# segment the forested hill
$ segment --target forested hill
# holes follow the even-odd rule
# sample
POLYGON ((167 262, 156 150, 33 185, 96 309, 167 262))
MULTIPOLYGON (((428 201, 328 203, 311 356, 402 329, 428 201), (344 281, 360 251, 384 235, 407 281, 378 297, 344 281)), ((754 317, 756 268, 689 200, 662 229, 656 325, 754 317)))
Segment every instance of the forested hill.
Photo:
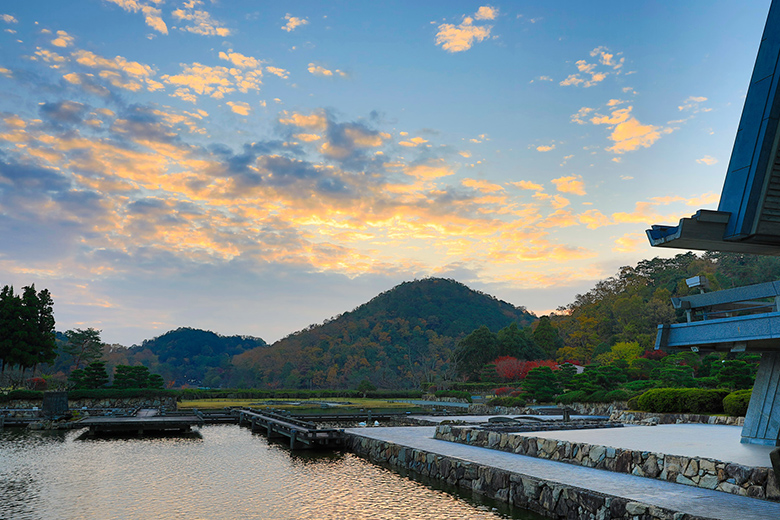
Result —
POLYGON ((367 379, 380 388, 419 387, 420 383, 441 376, 451 375, 450 356, 457 340, 484 324, 495 332, 513 322, 525 327, 535 321, 535 316, 521 307, 516 307, 450 279, 430 278, 401 284, 381 294, 350 312, 293 334, 266 348, 253 349, 233 357, 233 374, 222 386, 245 387, 271 386, 288 388, 355 387, 360 380, 367 379))
POLYGON ((128 349, 127 356, 130 361, 136 360, 148 364, 153 371, 160 374, 167 380, 174 380, 177 385, 187 384, 201 386, 209 375, 216 380, 221 372, 229 367, 231 358, 250 349, 266 347, 266 342, 260 338, 240 335, 225 336, 209 331, 191 328, 178 328, 128 349))

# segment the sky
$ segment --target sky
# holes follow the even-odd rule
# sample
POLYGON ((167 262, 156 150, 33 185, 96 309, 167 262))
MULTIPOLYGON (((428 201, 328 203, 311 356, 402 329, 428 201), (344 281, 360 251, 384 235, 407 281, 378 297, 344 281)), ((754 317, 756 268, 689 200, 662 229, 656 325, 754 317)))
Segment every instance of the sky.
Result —
POLYGON ((293 2, 144 0, 4 0, 0 12, 0 284, 51 290, 58 330, 95 327, 106 342, 130 345, 182 326, 261 337, 269 342, 351 309, 402 282, 432 276, 451 278, 541 315, 567 304, 624 265, 683 251, 651 249, 643 232, 652 224, 673 224, 701 208, 716 209, 768 8, 769 1, 618 2, 312 1, 293 2))

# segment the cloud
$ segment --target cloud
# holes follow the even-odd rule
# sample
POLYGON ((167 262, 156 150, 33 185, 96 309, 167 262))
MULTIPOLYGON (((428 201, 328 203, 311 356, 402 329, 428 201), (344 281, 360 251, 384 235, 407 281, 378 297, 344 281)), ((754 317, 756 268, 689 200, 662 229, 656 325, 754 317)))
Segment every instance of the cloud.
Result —
POLYGON ((415 137, 404 141, 400 141, 398 144, 405 147, 416 147, 429 142, 421 137, 415 137))
POLYGON ((524 190, 543 191, 543 186, 539 184, 535 183, 529 181, 521 180, 522 181, 510 182, 510 184, 524 190))
POLYGON ((696 160, 697 163, 708 165, 708 166, 716 164, 718 160, 708 155, 696 160))
POLYGON ((593 108, 581 107, 578 112, 570 117, 572 122, 583 125, 586 124, 586 119, 590 113, 591 113, 595 110, 593 108))
POLYGON ((586 194, 581 176, 577 175, 570 176, 566 176, 551 180, 551 181, 559 192, 565 193, 569 193, 581 196, 587 195, 586 194))
POLYGON ((609 102, 608 106, 611 110, 607 115, 595 113, 594 109, 583 107, 575 114, 571 116, 571 121, 580 124, 585 124, 589 122, 595 125, 607 125, 612 131, 608 138, 615 143, 605 149, 616 154, 620 154, 651 146, 664 135, 671 133, 674 129, 651 125, 644 125, 631 115, 634 106, 629 106, 625 108, 616 108, 620 103, 609 102))
POLYGON ((308 19, 295 17, 287 13, 284 18, 287 21, 285 25, 280 28, 288 32, 291 32, 297 28, 297 27, 309 24, 308 19))
POLYGON ((342 71, 337 69, 334 71, 326 68, 320 65, 313 63, 309 63, 308 67, 308 71, 312 74, 318 76, 326 76, 330 77, 336 75, 342 76, 343 77, 347 75, 346 73, 342 71))
POLYGON ((670 128, 663 128, 652 125, 643 125, 633 117, 626 121, 616 125, 612 133, 608 138, 616 143, 605 150, 619 154, 634 151, 640 148, 646 148, 651 146, 665 134, 671 133, 674 130, 670 128))
POLYGON ((536 150, 540 152, 546 152, 551 151, 556 148, 554 143, 553 143, 549 145, 540 145, 536 147, 536 150))
POLYGON ((5 23, 18 23, 18 20, 13 16, 9 14, 2 14, 0 17, 5 23))
POLYGON ((474 18, 478 20, 494 20, 498 15, 499 10, 497 8, 490 6, 481 6, 475 14, 474 18))
POLYGON ((73 44, 74 38, 64 31, 58 29, 57 34, 57 38, 51 41, 51 44, 55 46, 64 48, 69 46, 73 44))
POLYGON ((263 61, 253 57, 244 55, 229 49, 228 52, 221 51, 217 54, 219 58, 230 62, 237 67, 247 69, 245 68, 254 69, 260 69, 264 63, 263 61))
POLYGON ((609 52, 607 48, 602 46, 597 48, 590 52, 590 56, 597 58, 597 63, 590 63, 585 60, 579 60, 575 62, 578 72, 570 75, 559 83, 562 86, 581 86, 585 88, 592 87, 603 81, 609 74, 618 74, 624 63, 624 58, 615 59, 616 55, 609 52), (612 70, 604 70, 605 67, 612 70))
POLYGON ((191 64, 181 64, 182 70, 180 74, 161 76, 161 80, 165 83, 178 87, 173 95, 192 102, 198 100, 196 95, 207 95, 216 99, 222 99, 226 95, 237 90, 245 94, 251 90, 259 91, 262 84, 262 70, 246 70, 219 66, 213 67, 196 62, 191 64))
POLYGON ((404 173, 410 176, 423 180, 429 180, 453 175, 455 173, 451 167, 442 161, 433 161, 428 163, 413 165, 405 168, 404 173))
POLYGON ((702 96, 690 96, 684 101, 682 105, 678 106, 678 111, 691 111, 695 113, 700 111, 707 112, 712 109, 706 108, 700 108, 700 104, 708 100, 707 98, 702 96))
POLYGON ((473 188, 481 192, 486 193, 490 193, 503 192, 504 188, 499 185, 484 180, 470 179, 467 178, 460 182, 465 186, 473 188))
POLYGON ((441 45, 443 49, 451 53, 462 52, 469 49, 476 43, 481 42, 490 35, 493 26, 474 26, 472 17, 465 17, 460 25, 446 24, 442 24, 438 26, 438 31, 436 35, 436 45, 441 45))
POLYGON ((279 122, 284 125, 293 125, 303 128, 319 130, 325 130, 328 124, 327 117, 324 112, 314 112, 308 115, 297 113, 288 114, 285 110, 280 118, 279 122))
POLYGON ((245 116, 248 116, 251 110, 250 105, 245 102, 233 102, 229 101, 226 103, 234 113, 245 116))
POLYGON ((289 71, 285 70, 286 69, 270 66, 266 66, 266 71, 283 79, 288 79, 289 77, 289 71))
POLYGON ((648 247, 647 242, 647 238, 644 234, 638 233, 628 233, 619 238, 615 239, 614 245, 611 251, 623 253, 633 253, 648 247))
POLYGON ((172 12, 173 17, 179 21, 189 22, 180 29, 196 34, 206 36, 217 36, 226 37, 231 34, 230 30, 226 28, 220 23, 212 19, 210 13, 203 10, 195 9, 195 7, 203 4, 203 1, 193 0, 184 3, 184 9, 177 9, 172 12))
MULTIPOLYGON (((140 0, 105 0, 119 6, 128 12, 136 13, 140 11, 144 15, 145 23, 154 30, 163 34, 168 34, 167 26, 161 17, 161 10, 154 7, 140 0)), ((155 0, 150 0, 150 2, 155 2, 155 0)))

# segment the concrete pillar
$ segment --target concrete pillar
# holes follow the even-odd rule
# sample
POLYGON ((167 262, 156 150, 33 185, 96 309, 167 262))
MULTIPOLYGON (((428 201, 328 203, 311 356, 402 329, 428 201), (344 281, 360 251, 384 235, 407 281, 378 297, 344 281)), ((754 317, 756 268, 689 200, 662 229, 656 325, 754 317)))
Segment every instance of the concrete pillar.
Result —
POLYGON ((778 445, 778 437, 780 433, 780 352, 763 352, 756 378, 750 403, 747 411, 741 439, 742 443, 774 446, 778 445))

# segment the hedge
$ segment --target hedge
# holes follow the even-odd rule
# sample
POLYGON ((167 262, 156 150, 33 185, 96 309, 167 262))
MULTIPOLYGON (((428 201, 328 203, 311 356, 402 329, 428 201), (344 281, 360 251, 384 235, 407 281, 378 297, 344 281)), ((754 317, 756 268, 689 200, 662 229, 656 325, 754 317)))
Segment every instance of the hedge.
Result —
POLYGON ((713 414, 723 413, 723 399, 729 394, 729 390, 719 389, 673 388, 650 389, 637 398, 638 408, 643 411, 658 413, 680 413, 713 414))
POLYGON ((738 417, 745 417, 752 394, 752 389, 747 389, 745 390, 738 390, 727 395, 723 400, 723 404, 724 412, 728 415, 738 417))
MULTIPOLYGON (((349 398, 362 398, 364 393, 353 389, 333 390, 301 390, 293 389, 283 390, 243 389, 185 389, 176 391, 180 398, 186 400, 211 399, 318 399, 338 397, 349 398)), ((366 398, 399 398, 412 399, 422 397, 422 390, 378 390, 366 392, 366 398)))
POLYGON ((462 390, 444 390, 440 391, 437 391, 433 394, 438 398, 449 397, 463 399, 470 403, 472 401, 470 392, 462 390))
POLYGON ((13 400, 42 400, 44 392, 42 391, 38 391, 18 389, 19 390, 13 390, 7 393, 0 393, 0 402, 9 402, 13 400))
POLYGON ((517 407, 524 407, 526 404, 526 400, 521 397, 495 397, 497 398, 490 399, 487 403, 487 405, 492 406, 517 407))

